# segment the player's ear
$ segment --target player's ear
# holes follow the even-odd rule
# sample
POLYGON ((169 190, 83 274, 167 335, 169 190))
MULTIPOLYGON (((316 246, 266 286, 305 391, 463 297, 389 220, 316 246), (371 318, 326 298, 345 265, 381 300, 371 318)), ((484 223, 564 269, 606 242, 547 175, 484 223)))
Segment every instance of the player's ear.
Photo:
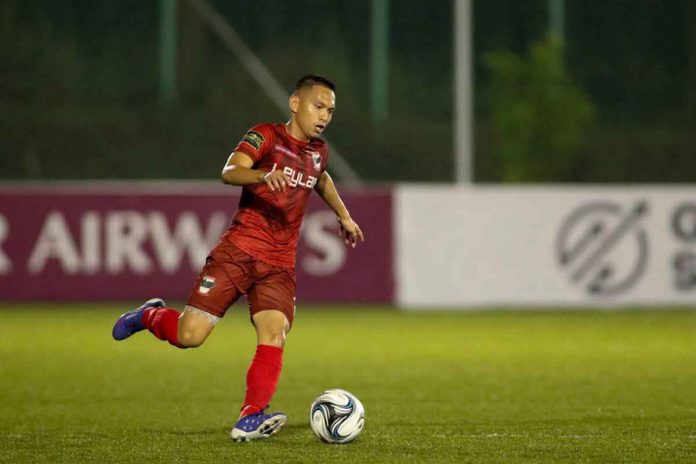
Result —
POLYGON ((291 111, 291 112, 295 113, 298 111, 299 103, 299 97, 294 93, 290 96, 289 101, 289 107, 291 111))

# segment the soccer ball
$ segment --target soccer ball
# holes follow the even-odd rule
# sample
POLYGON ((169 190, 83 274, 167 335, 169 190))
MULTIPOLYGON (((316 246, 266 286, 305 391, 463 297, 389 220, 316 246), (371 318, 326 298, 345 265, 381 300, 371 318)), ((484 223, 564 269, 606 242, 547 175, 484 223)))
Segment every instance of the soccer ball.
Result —
POLYGON ((363 405, 354 395, 347 391, 340 389, 332 389, 324 392, 314 400, 310 409, 310 425, 316 436, 326 443, 333 443, 340 444, 347 443, 357 438, 363 429, 365 412, 363 405))

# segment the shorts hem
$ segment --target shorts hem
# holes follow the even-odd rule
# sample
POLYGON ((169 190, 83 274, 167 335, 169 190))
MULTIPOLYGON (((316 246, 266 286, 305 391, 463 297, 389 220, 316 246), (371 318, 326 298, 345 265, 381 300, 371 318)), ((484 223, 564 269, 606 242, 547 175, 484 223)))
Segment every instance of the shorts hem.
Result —
POLYGON ((185 304, 187 305, 200 310, 210 314, 216 317, 220 318, 224 317, 226 311, 220 311, 210 306, 202 304, 192 304, 194 303, 190 301, 185 304))

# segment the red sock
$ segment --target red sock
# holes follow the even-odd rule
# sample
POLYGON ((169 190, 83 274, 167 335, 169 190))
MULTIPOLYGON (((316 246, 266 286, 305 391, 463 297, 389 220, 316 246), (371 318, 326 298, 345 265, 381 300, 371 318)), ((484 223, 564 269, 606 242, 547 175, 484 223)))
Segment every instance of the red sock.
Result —
POLYGON ((178 342, 178 319, 180 315, 178 310, 167 308, 150 308, 143 311, 142 324, 159 339, 167 341, 176 347, 183 348, 178 342))
POLYGON ((282 360, 283 348, 267 345, 258 345, 255 355, 247 373, 247 387, 245 399, 242 407, 240 417, 248 415, 260 411, 269 403, 275 392, 282 368, 282 360))

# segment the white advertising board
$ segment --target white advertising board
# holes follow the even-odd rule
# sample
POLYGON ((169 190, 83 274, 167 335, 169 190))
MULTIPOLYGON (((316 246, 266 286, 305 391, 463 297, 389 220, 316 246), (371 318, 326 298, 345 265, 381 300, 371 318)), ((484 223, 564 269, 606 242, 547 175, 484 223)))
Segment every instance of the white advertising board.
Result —
POLYGON ((555 186, 523 187, 467 187, 403 185, 395 191, 395 212, 397 300, 400 306, 413 308, 472 307, 599 307, 627 306, 696 305, 696 187, 577 187, 555 186))

